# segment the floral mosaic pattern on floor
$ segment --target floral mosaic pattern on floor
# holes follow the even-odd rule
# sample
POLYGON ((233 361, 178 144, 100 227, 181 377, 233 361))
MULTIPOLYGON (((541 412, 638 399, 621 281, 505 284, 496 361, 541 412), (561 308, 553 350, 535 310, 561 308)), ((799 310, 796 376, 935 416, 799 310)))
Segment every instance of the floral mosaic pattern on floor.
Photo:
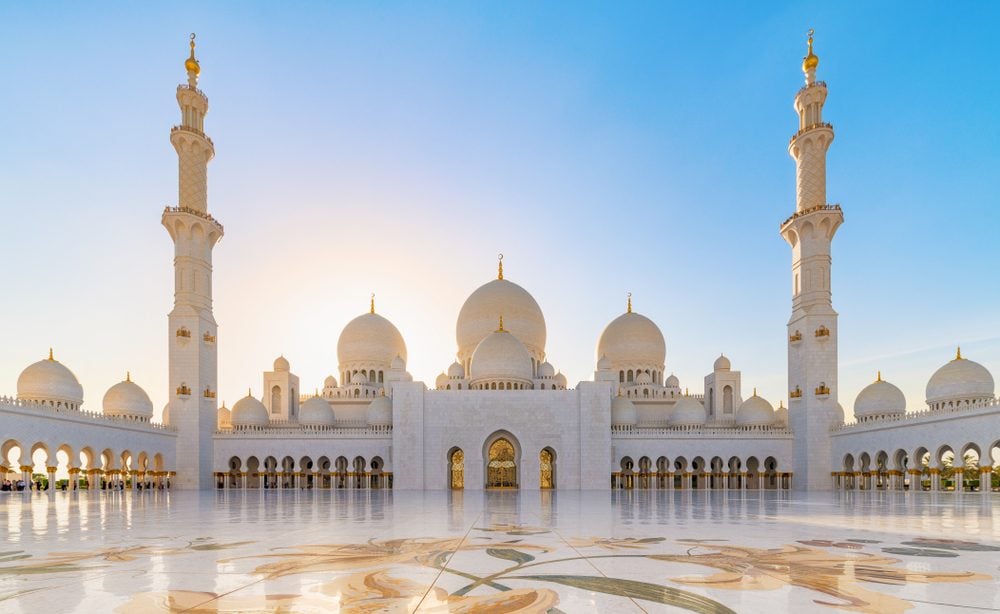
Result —
POLYGON ((13 494, 0 500, 0 525, 7 528, 6 546, 0 550, 0 610, 14 612, 329 612, 664 612, 843 611, 879 613, 1000 610, 1000 529, 993 520, 994 497, 917 493, 825 494, 673 492, 583 493, 476 492, 416 493, 381 491, 335 492, 289 491, 258 493, 57 493, 53 496, 13 494))

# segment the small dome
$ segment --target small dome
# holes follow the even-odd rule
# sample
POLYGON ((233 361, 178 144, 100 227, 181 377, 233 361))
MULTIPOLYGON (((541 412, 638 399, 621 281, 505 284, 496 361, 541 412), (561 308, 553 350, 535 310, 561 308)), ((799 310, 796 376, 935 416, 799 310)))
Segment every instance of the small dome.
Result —
POLYGON ((845 421, 845 413, 842 405, 838 402, 835 407, 833 411, 834 424, 843 424, 845 421))
POLYGON ((531 357, 524 345, 511 333, 501 329, 487 336, 476 348, 473 354, 470 371, 472 380, 491 379, 499 379, 532 381, 531 357))
POLYGON ((602 355, 597 364, 597 371, 609 371, 613 369, 613 365, 606 355, 602 355))
POLYGON ((403 358, 399 355, 397 355, 390 364, 390 369, 398 371, 401 371, 405 369, 405 362, 403 358))
POLYGON ((536 359, 544 358, 546 338, 546 325, 541 309, 533 297, 521 286, 504 279, 494 279, 475 290, 467 299, 460 310, 456 326, 456 335, 459 359, 463 361, 471 356, 481 342, 494 332, 499 316, 504 317, 506 329, 521 341, 536 359))
POLYGON ((645 372, 646 371, 642 371, 636 376, 635 381, 636 383, 641 385, 644 384, 652 384, 652 379, 650 374, 645 372))
POLYGON ((538 367, 537 373, 539 378, 550 378, 555 376, 555 370, 552 364, 546 361, 546 362, 541 363, 538 367))
POLYGON ((615 319, 605 328, 600 337, 597 348, 597 356, 607 357, 613 368, 620 365, 641 365, 662 369, 665 358, 665 341, 659 328, 648 318, 635 312, 628 311, 615 319))
POLYGON ((250 395, 248 395, 236 403, 232 409, 231 422, 234 427, 266 427, 269 423, 269 417, 266 407, 257 399, 250 395))
POLYGON ((391 426, 392 422, 392 403, 391 398, 383 395, 378 397, 371 402, 367 410, 367 423, 372 426, 391 426))
POLYGON ((449 377, 443 372, 437 376, 435 380, 435 384, 436 388, 440 389, 444 389, 448 384, 449 377))
POLYGON ((351 378, 351 385, 366 385, 368 382, 368 377, 364 371, 360 371, 353 374, 351 378))
POLYGON ((991 399, 994 394, 994 379, 988 370, 979 363, 963 358, 959 354, 956 358, 938 369, 931 377, 926 388, 926 400, 929 405, 937 403, 950 401, 983 400, 991 399))
POLYGON ((153 405, 146 392, 129 378, 112 386, 104 395, 102 405, 104 414, 108 416, 124 416, 151 419, 153 414, 153 405))
POLYGON ((290 370, 290 364, 288 360, 282 356, 275 359, 273 365, 273 371, 278 372, 286 372, 290 370))
POLYGON ((65 366, 58 361, 53 359, 51 352, 49 358, 32 364, 23 370, 17 381, 17 395, 20 400, 50 402, 68 404, 78 408, 83 402, 83 393, 82 388, 74 374, 65 366))
POLYGON ((773 424, 775 420, 775 414, 773 406, 766 400, 755 394, 744 401, 740 406, 736 415, 735 422, 737 426, 769 426, 773 424))
POLYGON ((565 375, 559 372, 553 377, 559 387, 566 388, 567 386, 567 379, 565 375))
POLYGON ((336 388, 338 384, 336 378, 331 375, 325 378, 324 383, 324 388, 336 388))
POLYGON ((464 378, 465 374, 463 366, 457 361, 451 364, 448 369, 447 375, 449 378, 460 379, 464 378))
POLYGON ((168 402, 168 404, 164 406, 161 417, 161 423, 165 425, 170 425, 169 412, 170 407, 168 402))
POLYGON ((713 369, 715 371, 729 371, 731 368, 731 363, 729 359, 723 355, 719 355, 721 356, 714 362, 713 369))
POLYGON ((624 396, 616 396, 613 400, 611 406, 611 422, 612 426, 633 426, 637 424, 638 420, 637 410, 631 400, 624 396))
POLYGON ((697 426, 704 425, 707 420, 706 410, 702 404, 696 399, 689 396, 684 396, 677 401, 668 419, 668 424, 672 426, 697 426))
POLYGON ((353 363, 371 363, 389 365, 398 355, 405 362, 407 354, 405 343, 398 329, 388 320, 380 315, 370 312, 355 318, 345 326, 338 341, 337 351, 339 362, 343 370, 353 363))
POLYGON ((788 409, 782 405, 784 404, 779 403, 779 407, 774 411, 775 417, 775 426, 788 427, 788 409))
POLYGON ((299 423, 306 426, 332 426, 335 421, 335 415, 330 403, 318 396, 314 396, 302 403, 299 409, 299 423))
POLYGON ((672 374, 666 378, 665 383, 665 387, 672 388, 679 388, 679 380, 676 375, 672 374))
POLYGON ((231 410, 223 404, 217 411, 217 429, 224 429, 232 427, 232 417, 231 410))
POLYGON ((864 388, 857 396, 854 405, 854 415, 856 419, 878 416, 904 414, 906 407, 905 396, 899 388, 883 379, 879 376, 878 380, 864 388))

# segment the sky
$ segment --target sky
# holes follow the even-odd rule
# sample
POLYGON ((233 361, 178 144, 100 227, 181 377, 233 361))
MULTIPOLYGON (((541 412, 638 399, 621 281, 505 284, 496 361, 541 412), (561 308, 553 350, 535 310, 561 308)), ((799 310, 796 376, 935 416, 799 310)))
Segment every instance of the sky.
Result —
POLYGON ((635 310, 656 321, 667 340, 666 370, 695 392, 722 351, 743 374, 744 397, 754 388, 775 404, 786 397, 786 325, 790 312, 790 252, 777 225, 795 210, 795 174, 786 141, 798 126, 791 102, 801 83, 806 29, 814 28, 819 77, 830 86, 824 116, 837 130, 828 157, 828 200, 842 205, 846 219, 833 244, 833 302, 840 315, 840 400, 849 417, 855 396, 880 371, 907 396, 909 409, 922 408, 926 380, 962 346, 964 356, 1000 369, 1000 293, 996 273, 1000 164, 999 85, 991 70, 1000 5, 908 3, 323 3, 52 3, 0 4, 0 34, 7 49, 0 113, 7 120, 0 150, 0 210, 5 214, 0 394, 15 394, 19 371, 53 351, 85 387, 85 409, 99 410, 104 391, 130 371, 160 411, 167 401, 167 315, 172 305, 172 243, 159 221, 163 206, 177 203, 177 162, 169 140, 190 32, 197 32, 202 88, 212 104, 205 124, 218 152, 209 167, 209 211, 226 226, 214 256, 220 399, 231 405, 250 387, 260 396, 262 373, 283 353, 308 392, 337 371, 336 342, 343 325, 368 309, 369 294, 404 336, 413 377, 429 383, 455 359, 455 320, 467 295, 496 276, 496 254, 503 252, 505 277, 532 292, 546 316, 548 359, 573 382, 593 377, 597 338, 632 293, 635 310))

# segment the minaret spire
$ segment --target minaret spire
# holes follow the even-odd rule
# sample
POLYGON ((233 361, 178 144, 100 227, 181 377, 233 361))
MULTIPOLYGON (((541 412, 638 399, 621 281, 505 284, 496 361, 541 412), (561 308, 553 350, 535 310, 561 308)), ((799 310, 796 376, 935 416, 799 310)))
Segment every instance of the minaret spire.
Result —
POLYGON ((632 293, 628 291, 627 296, 627 313, 631 313, 632 311, 632 293))
POLYGON ((193 88, 197 86, 197 81, 200 74, 200 66, 195 56, 195 42, 196 34, 191 32, 190 39, 190 54, 185 62, 185 66, 188 76, 188 83, 189 87, 193 88))
POLYGON ((370 312, 371 314, 375 314, 375 293, 371 293, 370 300, 370 312))
POLYGON ((806 84, 810 85, 815 82, 815 75, 819 62, 819 58, 815 54, 813 50, 813 39, 814 31, 811 27, 808 31, 807 50, 807 55, 803 57, 802 69, 806 80, 806 84))
POLYGON ((498 275, 497 280, 504 280, 503 273, 503 266, 502 261, 504 256, 501 252, 498 256, 498 275))

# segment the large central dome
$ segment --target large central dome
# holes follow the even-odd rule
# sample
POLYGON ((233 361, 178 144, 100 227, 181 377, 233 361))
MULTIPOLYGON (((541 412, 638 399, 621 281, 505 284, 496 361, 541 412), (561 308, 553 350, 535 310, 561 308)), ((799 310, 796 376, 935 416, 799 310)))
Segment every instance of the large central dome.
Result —
POLYGON ((459 361, 466 365, 479 343, 496 330, 498 320, 502 315, 505 329, 515 336, 522 343, 537 362, 544 360, 546 325, 541 309, 533 297, 519 285, 501 278, 491 281, 475 290, 463 304, 457 321, 456 332, 459 361))

